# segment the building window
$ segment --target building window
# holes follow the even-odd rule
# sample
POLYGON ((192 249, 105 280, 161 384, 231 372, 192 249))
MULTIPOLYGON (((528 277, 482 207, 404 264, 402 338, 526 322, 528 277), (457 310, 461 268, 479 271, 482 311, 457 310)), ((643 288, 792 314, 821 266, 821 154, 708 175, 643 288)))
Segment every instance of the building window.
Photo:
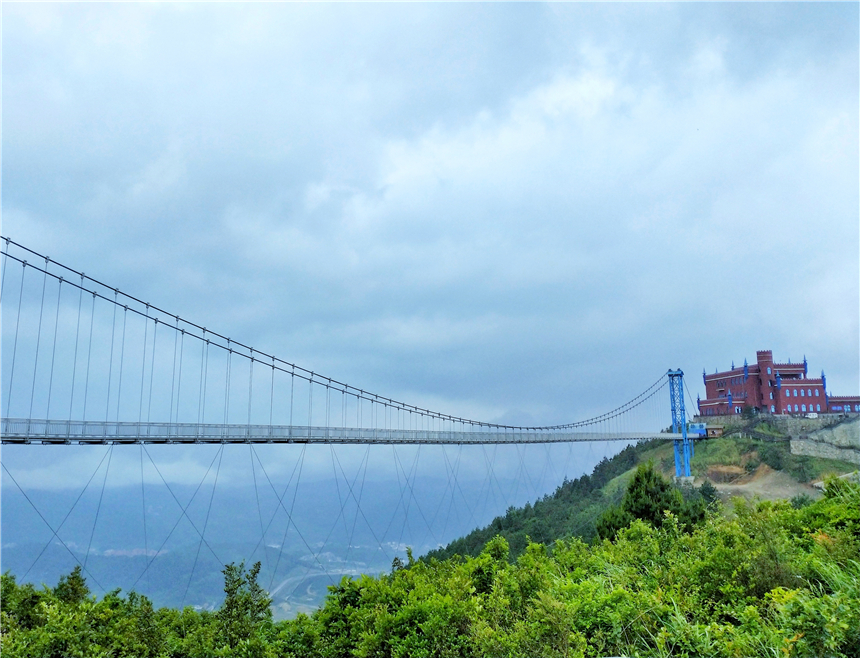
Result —
POLYGON ((796 403, 794 406, 794 411, 797 412, 798 410, 798 406, 796 403))
POLYGON ((802 405, 801 406, 801 410, 802 412, 806 412, 806 405, 804 404, 802 405))
POLYGON ((740 414, 741 412, 741 408, 736 406, 734 410, 736 414, 740 414))
POLYGON ((817 388, 814 393, 816 397, 819 397, 819 391, 817 388))
POLYGON ((821 408, 820 410, 820 404, 816 404, 816 411, 820 412, 821 408))
POLYGON ((797 397, 797 389, 793 389, 793 396, 797 397))
POLYGON ((803 389, 801 389, 800 392, 801 397, 804 397, 805 393, 805 390, 803 389))
POLYGON ((767 373, 768 375, 772 374, 771 368, 769 366, 767 369, 767 373))
POLYGON ((771 413, 774 413, 775 411, 775 405, 771 405, 770 408, 771 413))
POLYGON ((771 391, 770 396, 771 401, 773 399, 774 399, 773 393, 771 391))
POLYGON ((812 391, 809 389, 807 389, 807 396, 811 397, 812 395, 812 391))

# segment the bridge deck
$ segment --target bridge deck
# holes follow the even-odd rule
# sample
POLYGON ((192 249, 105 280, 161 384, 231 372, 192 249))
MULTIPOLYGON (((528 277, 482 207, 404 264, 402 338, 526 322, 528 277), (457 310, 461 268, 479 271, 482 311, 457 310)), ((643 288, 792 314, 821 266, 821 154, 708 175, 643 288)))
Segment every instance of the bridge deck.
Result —
POLYGON ((0 433, 3 444, 118 444, 287 443, 358 444, 508 444, 614 441, 632 441, 650 439, 672 440, 681 438, 681 434, 638 432, 619 432, 522 430, 511 431, 498 428, 463 431, 328 427, 275 425, 168 423, 38 420, 3 418, 0 433))

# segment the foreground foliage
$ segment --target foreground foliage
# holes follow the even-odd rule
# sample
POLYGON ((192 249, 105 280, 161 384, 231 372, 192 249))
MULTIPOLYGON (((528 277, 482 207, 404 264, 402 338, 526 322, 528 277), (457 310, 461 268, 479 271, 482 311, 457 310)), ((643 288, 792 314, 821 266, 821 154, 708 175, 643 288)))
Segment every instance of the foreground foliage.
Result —
MULTIPOLYGON (((512 563, 507 541, 501 535, 490 540, 477 557, 410 561, 384 576, 341 580, 318 612, 286 622, 272 622, 267 595, 256 583, 258 568, 230 565, 225 570, 225 603, 217 613, 154 609, 144 596, 114 592, 99 600, 90 595, 78 569, 54 587, 39 590, 6 574, 2 578, 2 652, 4 656, 518 656, 860 656, 860 486, 832 479, 822 500, 796 507, 787 502, 736 503, 730 515, 712 507, 687 527, 668 510, 657 520, 651 507, 644 507, 637 518, 591 546, 576 538, 546 546, 530 542, 512 563)), ((622 511, 635 516, 646 486, 665 492, 670 505, 681 503, 645 469, 640 469, 627 492, 630 499, 622 511)))

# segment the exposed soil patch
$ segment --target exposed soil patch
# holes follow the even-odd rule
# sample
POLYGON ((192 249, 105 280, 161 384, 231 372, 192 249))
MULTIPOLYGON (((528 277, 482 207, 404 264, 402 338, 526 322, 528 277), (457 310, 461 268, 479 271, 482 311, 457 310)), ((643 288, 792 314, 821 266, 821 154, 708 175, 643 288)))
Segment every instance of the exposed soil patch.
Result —
POLYGON ((706 476, 713 484, 724 483, 732 483, 747 475, 746 470, 739 466, 727 465, 716 465, 708 467, 706 476))
POLYGON ((787 473, 783 471, 775 471, 765 464, 761 464, 753 473, 747 473, 739 467, 727 466, 716 466, 709 469, 708 476, 724 499, 740 496, 750 499, 756 497, 765 500, 789 499, 800 494, 805 494, 814 499, 822 496, 821 491, 809 484, 800 483, 787 473), (741 471, 741 475, 730 482, 716 480, 711 478, 711 470, 735 469, 741 471))

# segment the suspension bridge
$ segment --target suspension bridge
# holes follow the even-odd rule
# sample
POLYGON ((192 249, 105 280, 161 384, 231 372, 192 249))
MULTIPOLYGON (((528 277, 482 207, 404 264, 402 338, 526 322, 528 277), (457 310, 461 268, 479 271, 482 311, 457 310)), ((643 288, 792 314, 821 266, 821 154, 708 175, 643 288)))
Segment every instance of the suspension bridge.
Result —
MULTIPOLYGON (((693 446, 687 434, 686 391, 680 369, 661 374, 642 393, 602 414, 564 424, 526 427, 466 418, 399 401, 332 378, 260 350, 145 301, 47 257, 7 237, 2 237, 2 373, 0 435, 3 445, 104 445, 109 447, 95 471, 99 471, 107 456, 99 510, 114 448, 125 444, 140 445, 142 497, 144 452, 199 539, 198 556, 203 545, 223 564, 205 538, 225 445, 249 444, 261 536, 252 554, 267 543, 276 514, 286 517, 286 530, 297 534, 317 568, 331 576, 319 558, 333 531, 315 551, 295 523, 298 478, 278 492, 258 452, 260 444, 300 446, 303 461, 307 444, 338 446, 392 445, 398 482, 403 482, 396 504, 406 523, 412 501, 431 534, 444 503, 438 503, 435 516, 423 511, 416 494, 416 463, 404 464, 395 449, 399 446, 453 446, 460 450, 473 446, 508 446, 517 452, 522 479, 529 477, 520 447, 528 445, 626 443, 652 439, 673 441, 676 475, 689 477, 693 446), (185 504, 179 501, 147 448, 164 445, 219 445, 203 481, 218 461, 205 521, 193 522, 188 511, 204 481, 185 504), (268 524, 264 523, 256 472, 265 476, 274 496, 268 524), (658 431, 671 420, 671 431, 658 431), (286 492, 293 486, 291 505, 286 492)), ((335 523, 343 523, 346 544, 351 545, 360 519, 381 547, 389 530, 375 530, 360 505, 369 451, 350 476, 332 451, 336 482, 344 482, 334 506, 335 523), (354 509, 350 533, 346 509, 354 509)), ((443 451, 449 516, 458 495, 468 508, 471 498, 456 479, 461 466, 443 451)), ((77 502, 59 525, 46 519, 4 463, 2 468, 50 529, 51 538, 73 553, 58 534, 77 502)), ((87 549, 77 561, 86 567, 99 514, 97 510, 87 549)), ((162 549, 152 552, 147 542, 145 573, 162 549)), ((486 453, 487 483, 493 487, 493 463, 486 453)), ((272 590, 276 582, 277 564, 272 571, 272 590)), ((142 516, 146 535, 146 501, 142 516)))
POLYGON ((498 424, 463 418, 411 405, 357 388, 270 355, 145 302, 35 252, 4 237, 1 297, 5 328, 15 328, 12 336, 4 332, 4 354, 9 362, 8 376, 4 373, 2 443, 267 443, 280 442, 349 444, 481 444, 663 439, 685 441, 682 372, 672 370, 631 400, 606 413, 568 424, 530 427, 498 424), (671 392, 673 432, 622 431, 620 420, 631 415, 668 386, 671 392), (302 386, 305 424, 292 424, 296 412, 297 380, 302 386), (289 424, 274 424, 275 410, 289 408, 289 424), (284 401, 280 380, 276 402, 276 379, 287 379, 289 391, 288 406, 284 401), (315 426, 312 421, 322 413, 326 422, 315 426), (259 422, 260 412, 268 412, 268 422, 259 422), (17 286, 17 299, 7 300, 17 286))

